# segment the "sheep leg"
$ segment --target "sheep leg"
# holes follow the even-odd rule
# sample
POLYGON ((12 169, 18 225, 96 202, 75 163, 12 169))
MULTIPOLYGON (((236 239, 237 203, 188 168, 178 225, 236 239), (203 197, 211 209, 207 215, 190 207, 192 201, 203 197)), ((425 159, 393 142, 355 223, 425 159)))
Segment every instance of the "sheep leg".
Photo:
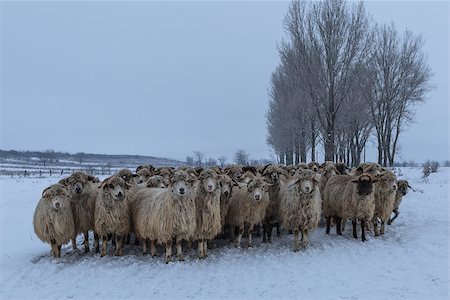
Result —
POLYGON ((383 220, 381 220, 380 233, 380 235, 384 235, 385 231, 385 221, 383 220))
POLYGON ((301 245, 302 247, 306 247, 308 245, 309 241, 308 237, 308 233, 307 229, 301 231, 302 233, 302 238, 301 245))
MULTIPOLYGON (((152 257, 156 257, 157 256, 156 247, 156 240, 150 240, 150 252, 152 257)), ((143 244, 147 244, 148 240, 144 240, 143 238, 143 244)))
POLYGON ((143 256, 146 256, 147 252, 147 243, 145 239, 143 243, 142 244, 143 248, 142 252, 143 250, 142 254, 143 252, 143 256))
POLYGON ((241 239, 244 232, 244 225, 240 225, 239 228, 239 232, 238 236, 236 240, 235 246, 239 248, 240 248, 241 239))
POLYGON ((116 243, 116 247, 115 256, 122 256, 123 238, 121 235, 117 235, 116 233, 116 239, 115 237, 116 243))
POLYGON ((346 225, 347 221, 347 218, 342 218, 341 225, 341 232, 344 232, 345 230, 346 225))
POLYGON ((364 243, 366 241, 365 232, 365 228, 366 226, 365 221, 363 218, 361 221, 361 238, 364 243))
POLYGON ((165 259, 165 263, 167 264, 171 261, 172 251, 172 240, 170 240, 166 242, 165 259))
POLYGON ((99 236, 98 234, 94 232, 94 243, 95 253, 99 253, 99 236))
POLYGON ((399 210, 398 209, 394 209, 393 211, 395 215, 394 216, 393 218, 389 219, 388 224, 389 225, 391 225, 396 218, 397 218, 399 214, 399 210))
POLYGON ((377 222, 378 223, 376 219, 374 223, 373 222, 374 228, 374 236, 379 236, 378 226, 377 222))
POLYGON ((71 239, 72 247, 73 250, 77 250, 76 236, 71 239))
POLYGON ((256 236, 259 237, 260 237, 261 233, 260 226, 261 228, 260 224, 257 224, 255 229, 256 233, 256 236))
POLYGON ((263 224, 263 237, 262 242, 265 243, 266 243, 266 238, 268 225, 265 221, 263 224))
POLYGON ((336 230, 336 234, 338 235, 342 235, 341 226, 342 218, 341 218, 337 216, 333 217, 335 218, 336 230))
POLYGON ((297 227, 296 230, 295 228, 293 232, 294 234, 294 244, 293 242, 294 252, 300 251, 299 250, 300 246, 299 235, 299 230, 297 227))
POLYGON ((59 258, 60 256, 60 251, 58 251, 58 246, 56 244, 52 243, 51 246, 52 250, 52 254, 54 258, 59 258))
POLYGON ((204 257, 203 251, 204 251, 203 245, 203 241, 202 239, 198 241, 198 255, 199 259, 203 259, 204 257))
POLYGON ((268 243, 272 244, 270 243, 272 243, 272 238, 273 224, 269 223, 268 226, 268 243))
POLYGON ((84 252, 87 253, 90 251, 89 246, 89 234, 87 230, 85 233, 84 231, 84 252))
POLYGON ((357 222, 356 220, 352 220, 353 234, 353 238, 357 239, 358 238, 357 235, 357 222))
POLYGON ((254 225, 252 223, 249 227, 248 232, 248 248, 252 248, 252 237, 254 225))
POLYGON ((131 236, 131 234, 128 234, 126 238, 125 244, 128 244, 126 245, 130 244, 131 236))
POLYGON ((276 233, 277 237, 280 237, 281 235, 281 227, 279 222, 277 222, 276 225, 276 233))
POLYGON ((182 246, 181 244, 182 240, 177 238, 176 240, 177 256, 179 261, 184 261, 184 258, 182 250, 182 246))
POLYGON ((140 240, 136 234, 133 235, 135 236, 134 245, 138 246, 139 244, 140 246, 140 240))
POLYGON ((331 223, 331 216, 327 216, 326 219, 326 234, 329 234, 330 233, 331 223))
POLYGON ((204 240, 203 243, 203 251, 204 257, 208 257, 207 248, 207 241, 209 240, 204 240))
POLYGON ((102 236, 102 245, 101 254, 100 256, 102 257, 106 255, 107 246, 108 240, 108 236, 106 235, 104 236, 102 236))

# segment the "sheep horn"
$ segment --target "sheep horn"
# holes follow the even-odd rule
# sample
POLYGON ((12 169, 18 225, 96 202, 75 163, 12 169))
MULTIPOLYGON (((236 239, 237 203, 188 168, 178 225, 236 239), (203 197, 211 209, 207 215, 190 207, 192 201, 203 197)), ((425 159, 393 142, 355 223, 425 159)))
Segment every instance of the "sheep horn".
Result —
POLYGON ((416 192, 416 190, 414 190, 408 183, 408 188, 409 188, 414 192, 416 192))

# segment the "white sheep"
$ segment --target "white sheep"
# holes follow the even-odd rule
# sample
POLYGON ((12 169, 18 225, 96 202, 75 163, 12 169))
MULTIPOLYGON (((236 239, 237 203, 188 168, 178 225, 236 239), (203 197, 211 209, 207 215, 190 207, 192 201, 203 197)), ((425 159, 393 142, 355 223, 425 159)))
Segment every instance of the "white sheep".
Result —
POLYGON ((52 254, 55 258, 59 258, 61 254, 61 245, 68 243, 72 239, 75 234, 75 229, 70 200, 70 193, 66 187, 59 184, 55 184, 45 189, 42 194, 42 197, 38 203, 34 214, 33 223, 35 233, 41 241, 51 244, 52 254))
POLYGON ((283 186, 280 197, 280 207, 281 217, 284 228, 294 231, 294 251, 298 251, 300 247, 305 247, 309 244, 308 234, 310 231, 316 229, 320 219, 322 201, 318 187, 318 182, 317 175, 314 171, 308 170, 304 170, 301 172, 297 173, 294 179, 290 180, 287 184, 283 186), (302 235, 301 243, 299 240, 299 230, 301 231, 302 235))
POLYGON ((220 232, 222 227, 221 224, 220 201, 221 192, 218 174, 211 170, 207 169, 199 173, 198 181, 194 190, 193 196, 195 200, 196 208, 196 228, 194 236, 194 239, 198 241, 198 255, 201 260, 207 257, 207 242, 217 236, 220 232))
POLYGON ((143 254, 146 255, 147 251, 147 245, 146 240, 151 241, 151 255, 156 256, 155 241, 165 245, 165 262, 167 263, 171 260, 172 252, 172 239, 175 238, 177 245, 177 255, 179 260, 183 260, 181 240, 192 240, 196 226, 196 216, 195 201, 192 195, 192 179, 185 171, 176 171, 170 179, 168 188, 146 188, 139 191, 136 195, 136 200, 133 213, 133 221, 137 235, 143 242, 143 254))
POLYGON ((375 212, 373 217, 372 222, 374 226, 374 235, 376 236, 384 234, 385 229, 385 225, 389 220, 394 207, 396 197, 397 185, 397 179, 394 173, 390 171, 386 171, 381 173, 376 177, 378 181, 375 187, 375 212), (380 233, 378 230, 378 218, 381 220, 380 233))
POLYGON ((253 227, 263 221, 269 201, 269 197, 268 190, 271 185, 265 181, 263 177, 256 177, 245 185, 235 191, 231 199, 226 219, 226 223, 235 226, 239 226, 239 234, 235 242, 235 247, 240 247, 241 240, 244 230, 244 225, 249 224, 248 235, 248 247, 252 247, 252 239, 253 227))
MULTIPOLYGON (((95 232, 102 237, 102 242, 101 257, 106 255, 108 236, 115 236, 116 247, 115 256, 122 256, 123 248, 125 243, 125 239, 129 233, 131 229, 129 204, 127 203, 126 196, 127 190, 131 186, 118 176, 112 176, 104 180, 100 188, 101 190, 95 204, 95 232)), ((98 244, 96 244, 96 248, 98 248, 98 244)))

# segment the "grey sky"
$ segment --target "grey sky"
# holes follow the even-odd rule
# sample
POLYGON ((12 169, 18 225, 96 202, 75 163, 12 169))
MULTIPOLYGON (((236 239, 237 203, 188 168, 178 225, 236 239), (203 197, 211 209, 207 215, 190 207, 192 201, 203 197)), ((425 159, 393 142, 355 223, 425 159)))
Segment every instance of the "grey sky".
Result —
MULTIPOLYGON (((283 36, 282 20, 289 2, 132 2, 74 2, 66 3, 44 2, 1 2, 1 108, 0 149, 40 150, 51 149, 62 151, 122 154, 141 154, 183 159, 194 150, 200 150, 208 157, 227 155, 230 159, 237 148, 245 149, 255 158, 270 157, 270 151, 266 143, 265 113, 268 99, 267 89, 271 73, 279 61, 276 46, 283 36)), ((407 27, 425 37, 429 61, 434 73, 433 83, 437 88, 429 94, 428 102, 418 107, 416 123, 400 138, 402 158, 421 161, 428 158, 443 160, 448 157, 448 3, 370 2, 366 6, 377 22, 395 22, 400 30, 407 27)))

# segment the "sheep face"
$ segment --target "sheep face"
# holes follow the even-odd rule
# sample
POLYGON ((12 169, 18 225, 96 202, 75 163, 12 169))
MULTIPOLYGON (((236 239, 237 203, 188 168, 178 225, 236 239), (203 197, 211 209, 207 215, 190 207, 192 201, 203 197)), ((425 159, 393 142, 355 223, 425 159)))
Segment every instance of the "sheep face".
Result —
POLYGON ((125 199, 125 190, 128 189, 128 184, 121 178, 117 176, 113 176, 111 177, 106 179, 102 184, 101 188, 102 188, 104 193, 109 193, 111 198, 117 201, 121 201, 125 199))
POLYGON ((59 182, 61 183, 68 187, 71 192, 76 195, 81 195, 89 192, 89 183, 90 181, 95 182, 93 176, 90 176, 80 172, 75 172, 69 177, 59 182))
POLYGON ((266 181, 259 179, 255 179, 248 182, 247 187, 247 191, 252 195, 252 199, 257 202, 260 202, 268 191, 268 190, 271 185, 272 184, 268 184, 266 181))
POLYGON ((397 194, 404 196, 407 194, 409 185, 408 181, 404 180, 399 180, 397 184, 398 186, 397 194))
POLYGON ((144 168, 144 169, 139 170, 137 174, 137 184, 141 185, 145 184, 152 175, 152 174, 149 170, 144 168))
POLYGON ((397 179, 395 175, 391 172, 385 172, 380 174, 375 178, 377 179, 379 184, 383 189, 392 193, 396 192, 397 190, 397 179))
POLYGON ((237 181, 240 181, 242 177, 243 173, 242 168, 239 166, 235 165, 230 167, 229 167, 225 169, 225 174, 229 176, 237 181))
POLYGON ((221 191, 221 195, 223 199, 227 199, 231 198, 232 194, 233 186, 238 186, 238 184, 237 182, 232 180, 229 176, 225 175, 220 175, 219 178, 219 184, 221 191))
POLYGON ((172 188, 172 192, 176 197, 174 198, 184 197, 190 194, 191 190, 192 179, 190 177, 186 172, 182 171, 178 171, 173 174, 173 175, 170 180, 170 181, 172 188))
POLYGON ((204 190, 210 193, 214 192, 215 190, 219 185, 218 176, 214 171, 210 170, 203 170, 200 174, 199 179, 202 186, 204 190))
POLYGON ((368 195, 373 192, 373 183, 377 181, 377 180, 373 178, 370 174, 366 173, 364 173, 360 175, 356 178, 351 181, 357 184, 356 190, 359 196, 364 196, 368 195))
POLYGON ((117 176, 121 178, 126 182, 130 183, 133 177, 133 175, 131 171, 127 169, 121 169, 117 174, 117 176))
POLYGON ((280 179, 280 175, 285 171, 282 169, 272 165, 270 165, 265 169, 263 174, 268 181, 273 184, 277 184, 278 183, 280 179))
POLYGON ((42 196, 45 200, 47 204, 51 206, 53 210, 57 211, 66 207, 69 205, 67 199, 69 199, 69 191, 63 186, 58 184, 50 187, 44 190, 42 196))

